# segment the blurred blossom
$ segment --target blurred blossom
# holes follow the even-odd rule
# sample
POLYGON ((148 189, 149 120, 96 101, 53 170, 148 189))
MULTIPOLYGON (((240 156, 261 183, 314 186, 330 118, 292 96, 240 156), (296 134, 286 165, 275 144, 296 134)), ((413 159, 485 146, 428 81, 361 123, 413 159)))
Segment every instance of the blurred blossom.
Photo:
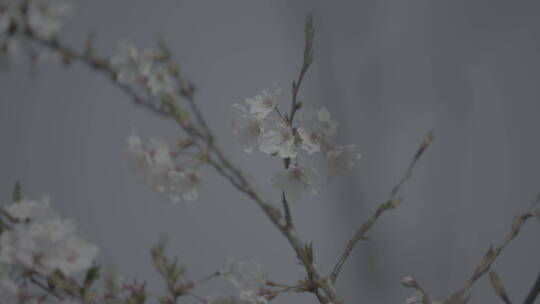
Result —
POLYGON ((302 141, 301 147, 310 154, 317 152, 321 152, 321 147, 325 141, 336 133, 338 124, 334 121, 331 120, 329 112, 324 108, 314 111, 308 111, 300 115, 299 122, 298 133, 302 141))
POLYGON ((325 155, 328 163, 329 173, 331 176, 340 175, 345 175, 351 171, 362 157, 356 150, 356 145, 348 145, 335 147, 327 151, 325 155))
POLYGON ((28 18, 28 23, 35 34, 40 37, 46 39, 52 38, 62 27, 62 18, 71 15, 73 10, 73 5, 72 0, 34 0, 29 1, 27 14, 28 18))
POLYGON ((175 163, 168 145, 162 141, 156 138, 150 139, 148 144, 144 144, 139 136, 132 134, 128 138, 128 145, 126 151, 127 158, 130 163, 142 177, 145 182, 151 186, 158 192, 167 195, 173 203, 177 203, 182 200, 188 202, 198 200, 198 187, 201 182, 201 173, 192 168, 179 168, 175 163))
POLYGON ((318 173, 312 168, 307 166, 297 165, 292 165, 285 170, 278 173, 272 177, 272 182, 273 186, 282 190, 289 201, 296 201, 306 194, 317 194, 317 191, 314 187, 315 180, 317 179, 318 173))
POLYGON ((17 221, 12 225, 10 230, 4 231, 0 236, 0 264, 16 266, 26 271, 34 271, 43 275, 48 275, 57 269, 67 275, 88 269, 92 264, 98 252, 98 248, 82 239, 77 233, 75 223, 71 220, 63 219, 51 208, 48 198, 40 201, 24 200, 8 206, 5 211, 17 221))
POLYGON ((249 114, 244 106, 240 104, 235 104, 232 106, 233 114, 233 134, 240 143, 246 153, 251 153, 254 151, 259 149, 259 137, 264 130, 264 124, 262 120, 253 115, 249 114))
POLYGON ((268 154, 272 155, 276 155, 281 158, 295 158, 297 154, 295 143, 295 137, 292 128, 285 123, 279 122, 274 126, 270 129, 264 131, 259 138, 259 146, 261 151, 268 154))
POLYGON ((273 111, 276 106, 276 102, 275 100, 277 96, 281 94, 282 91, 283 90, 276 85, 271 89, 266 89, 262 91, 262 93, 251 98, 247 98, 245 101, 248 106, 249 104, 249 113, 255 116, 259 119, 264 119, 267 115, 273 111))
POLYGON ((133 45, 124 41, 120 43, 120 44, 118 53, 111 58, 110 62, 116 73, 116 77, 117 81, 123 84, 131 84, 137 80, 149 76, 153 62, 153 55, 150 51, 146 51, 141 54, 139 52, 133 45))

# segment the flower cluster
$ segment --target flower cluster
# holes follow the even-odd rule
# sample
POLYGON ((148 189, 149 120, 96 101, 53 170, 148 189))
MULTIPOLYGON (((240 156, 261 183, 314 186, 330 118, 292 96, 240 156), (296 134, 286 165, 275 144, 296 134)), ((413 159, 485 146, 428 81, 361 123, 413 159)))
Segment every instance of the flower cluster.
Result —
POLYGON ((238 290, 238 294, 225 296, 222 295, 213 297, 207 302, 210 304, 265 304, 269 302, 265 297, 261 295, 266 282, 266 275, 261 266, 261 265, 254 261, 247 262, 230 259, 220 273, 224 278, 238 290))
MULTIPOLYGON (((89 243, 78 235, 75 223, 71 220, 60 217, 50 206, 49 198, 38 200, 23 200, 17 201, 5 207, 2 211, 5 218, 10 221, 8 225, 2 225, 4 229, 0 235, 0 303, 36 304, 41 303, 51 303, 48 298, 29 286, 25 280, 20 283, 12 278, 13 276, 32 277, 36 275, 46 277, 54 275, 69 276, 75 273, 88 270, 92 265, 98 253, 98 247, 89 243)), ((53 303, 72 304, 77 303, 68 300, 53 303)))
POLYGON ((130 85, 136 82, 142 83, 150 92, 153 96, 158 97, 165 94, 172 94, 175 88, 172 68, 162 60, 160 60, 160 56, 154 52, 149 50, 144 51, 140 51, 133 45, 125 41, 120 43, 119 52, 111 58, 110 63, 116 74, 116 80, 120 83, 126 85, 130 85))
POLYGON ((152 138, 145 144, 140 137, 135 134, 131 134, 128 138, 126 154, 127 158, 130 163, 140 174, 145 182, 151 186, 157 192, 167 195, 172 202, 177 203, 182 200, 189 202, 194 201, 198 199, 198 187, 201 181, 201 173, 194 168, 180 166, 175 163, 175 159, 180 155, 180 151, 175 152, 171 151, 168 145, 160 139, 152 138))
POLYGON ((94 245, 87 242, 78 235, 76 229, 76 224, 71 220, 61 218, 51 207, 47 197, 39 201, 25 200, 6 206, 5 211, 14 222, 9 229, 0 235, 0 264, 17 267, 25 272, 34 272, 46 276, 58 270, 67 275, 88 269, 98 253, 98 248, 94 245))
POLYGON ((288 200, 294 201, 300 199, 305 193, 316 194, 317 192, 314 186, 317 175, 315 169, 298 163, 298 155, 303 152, 309 155, 317 153, 322 153, 327 161, 330 176, 345 174, 353 168, 361 157, 357 152, 355 145, 336 146, 331 143, 331 139, 336 133, 338 124, 332 120, 328 111, 324 108, 302 112, 299 116, 299 121, 297 125, 290 121, 289 117, 283 115, 277 107, 276 99, 281 93, 281 88, 275 87, 271 89, 263 90, 261 94, 245 100, 245 105, 237 103, 232 106, 233 114, 233 134, 242 145, 245 152, 250 153, 258 151, 290 161, 294 159, 294 164, 289 166, 282 172, 277 173, 272 179, 273 185, 283 191, 288 200))
POLYGON ((72 14, 73 8, 73 4, 72 0, 31 0, 27 1, 11 0, 0 0, 0 61, 6 63, 18 54, 20 39, 17 39, 17 34, 23 33, 27 30, 40 39, 50 40, 61 30, 63 18, 72 14))

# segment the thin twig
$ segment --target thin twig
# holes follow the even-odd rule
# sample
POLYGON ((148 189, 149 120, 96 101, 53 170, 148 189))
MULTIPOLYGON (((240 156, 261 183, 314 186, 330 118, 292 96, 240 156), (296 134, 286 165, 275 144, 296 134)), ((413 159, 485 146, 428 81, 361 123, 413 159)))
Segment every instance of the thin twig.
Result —
POLYGON ((220 276, 220 272, 218 271, 215 272, 200 279, 194 282, 194 286, 199 286, 199 285, 204 283, 216 277, 220 276))
POLYGON ((296 81, 292 85, 292 100, 289 118, 289 120, 292 124, 295 114, 300 107, 297 99, 298 93, 305 75, 313 60, 313 54, 312 50, 314 38, 314 33, 313 18, 311 14, 306 17, 305 28, 305 43, 303 57, 303 63, 298 77, 296 81))
MULTIPOLYGON (((304 32, 305 30, 305 41, 302 66, 297 80, 292 83, 292 96, 290 112, 288 119, 281 113, 277 107, 275 109, 279 116, 288 123, 288 125, 292 127, 296 111, 301 107, 297 99, 300 88, 305 75, 313 60, 313 54, 312 50, 314 37, 314 33, 313 18, 311 14, 306 17, 304 32)), ((288 228, 293 228, 293 223, 290 211, 289 203, 283 191, 282 194, 282 203, 285 215, 286 224, 288 228)), ((289 168, 291 159, 285 157, 284 162, 285 169, 289 168)))
POLYGON ((53 295, 58 299, 62 301, 64 300, 64 297, 63 297, 59 294, 52 288, 46 286, 42 283, 37 280, 34 276, 30 275, 28 277, 31 282, 35 285, 42 289, 48 293, 53 295))
POLYGON ((533 304, 536 298, 539 296, 540 292, 540 273, 537 277, 536 281, 524 302, 524 304, 533 304))
POLYGON ((433 138, 433 137, 430 131, 425 137, 420 145, 407 169, 397 185, 392 188, 386 201, 379 206, 375 212, 356 232, 352 239, 348 243, 344 251, 335 266, 330 276, 331 281, 335 282, 343 265, 352 252, 358 241, 365 239, 365 235, 370 229, 376 221, 384 212, 395 208, 400 204, 401 200, 397 196, 402 186, 409 180, 412 175, 413 170, 416 164, 426 150, 429 146, 433 138))
POLYGON ((282 192, 282 203, 284 211, 285 221, 286 224, 289 229, 293 228, 293 223, 290 210, 289 204, 284 192, 282 192))
POLYGON ((516 215, 513 220, 512 224, 512 228, 508 235, 504 239, 503 243, 494 249, 492 245, 490 247, 476 268, 473 274, 465 283, 462 289, 453 294, 459 294, 464 295, 468 293, 468 292, 479 278, 480 278, 486 273, 490 270, 491 266, 497 258, 506 247, 518 234, 522 227, 526 222, 529 218, 533 216, 532 213, 535 207, 540 201, 540 194, 538 194, 532 202, 529 208, 522 214, 516 215))

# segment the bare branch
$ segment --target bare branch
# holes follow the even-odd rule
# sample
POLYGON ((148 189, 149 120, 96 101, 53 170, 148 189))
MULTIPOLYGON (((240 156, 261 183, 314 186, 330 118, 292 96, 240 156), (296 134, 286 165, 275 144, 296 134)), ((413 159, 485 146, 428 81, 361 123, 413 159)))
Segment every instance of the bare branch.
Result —
POLYGON ((495 248, 491 245, 490 247, 476 268, 473 274, 465 283, 462 289, 454 294, 466 294, 471 288, 475 283, 481 277, 490 270, 491 266, 504 249, 518 234, 521 228, 532 215, 533 210, 540 200, 540 194, 538 194, 531 204, 529 208, 523 213, 515 216, 512 223, 512 228, 511 230, 504 240, 502 244, 495 248))
POLYGON ((292 100, 289 118, 291 125, 296 112, 301 106, 297 99, 298 93, 305 75, 311 64, 313 60, 313 53, 312 49, 313 45, 315 30, 313 24, 313 16, 309 14, 306 18, 304 32, 305 30, 305 43, 303 57, 303 63, 297 80, 293 82, 292 89, 292 100))
POLYGON ((524 302, 524 304, 534 304, 535 301, 538 296, 539 296, 540 292, 540 273, 537 277, 536 281, 524 302))
POLYGON ((401 202, 401 198, 397 197, 399 191, 404 184, 411 178, 414 167, 429 146, 433 139, 433 135, 430 131, 424 138, 407 169, 397 185, 392 188, 386 201, 379 206, 375 212, 356 232, 352 239, 348 243, 344 251, 335 266, 330 276, 331 281, 335 282, 343 265, 352 252, 358 241, 365 239, 365 235, 377 220, 385 211, 397 208, 401 202))

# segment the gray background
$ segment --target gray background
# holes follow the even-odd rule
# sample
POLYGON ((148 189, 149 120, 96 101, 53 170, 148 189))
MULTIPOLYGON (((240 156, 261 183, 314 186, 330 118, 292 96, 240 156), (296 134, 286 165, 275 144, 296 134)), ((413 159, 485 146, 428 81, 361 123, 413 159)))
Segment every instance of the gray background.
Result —
MULTIPOLYGON (((300 95, 306 106, 326 106, 340 122, 339 143, 356 143, 365 158, 350 177, 323 182, 320 196, 293 204, 292 210, 300 235, 314 244, 317 261, 328 273, 354 230, 367 219, 403 171, 425 131, 433 130, 437 138, 403 192, 404 205, 380 219, 369 235, 371 242, 359 244, 336 285, 347 303, 402 303, 409 292, 398 284, 403 275, 414 274, 436 299, 460 287, 493 241, 499 243, 510 228, 512 215, 525 209, 540 187, 540 147, 538 143, 540 80, 538 3, 534 1, 401 1, 182 1, 164 0, 77 1, 76 13, 60 36, 71 45, 81 47, 89 30, 97 31, 97 48, 104 54, 114 54, 117 40, 127 37, 141 47, 153 47, 157 34, 166 36, 183 70, 198 86, 197 98, 227 154, 255 177, 260 188, 277 203, 279 195, 268 186, 269 177, 280 168, 280 161, 261 155, 244 155, 230 137, 230 105, 277 83, 286 89, 280 105, 289 106, 289 86, 297 74, 301 59, 304 15, 314 13, 316 26, 315 61, 300 95)), ((149 260, 148 249, 164 232, 170 236, 170 252, 178 253, 194 280, 214 271, 230 256, 261 261, 274 281, 292 283, 304 274, 291 249, 257 207, 209 169, 204 172, 206 178, 199 203, 174 207, 140 182, 123 158, 124 140, 134 126, 143 137, 156 135, 172 141, 181 135, 175 125, 132 106, 127 98, 105 78, 77 64, 68 69, 51 63, 33 71, 24 63, 1 75, 0 134, 2 139, 0 186, 1 201, 8 201, 14 180, 20 179, 28 196, 50 193, 54 204, 65 216, 77 219, 84 234, 101 247, 100 262, 113 266, 128 278, 135 276, 149 280, 152 293, 161 293, 161 286, 149 260)), ((521 301, 539 271, 538 221, 531 221, 495 264, 512 298, 521 301)), ((486 278, 474 287, 472 303, 498 302, 486 278)), ((315 303, 312 295, 287 295, 277 298, 274 303, 315 303)), ((202 295, 227 288, 217 281, 196 292, 202 295)))

